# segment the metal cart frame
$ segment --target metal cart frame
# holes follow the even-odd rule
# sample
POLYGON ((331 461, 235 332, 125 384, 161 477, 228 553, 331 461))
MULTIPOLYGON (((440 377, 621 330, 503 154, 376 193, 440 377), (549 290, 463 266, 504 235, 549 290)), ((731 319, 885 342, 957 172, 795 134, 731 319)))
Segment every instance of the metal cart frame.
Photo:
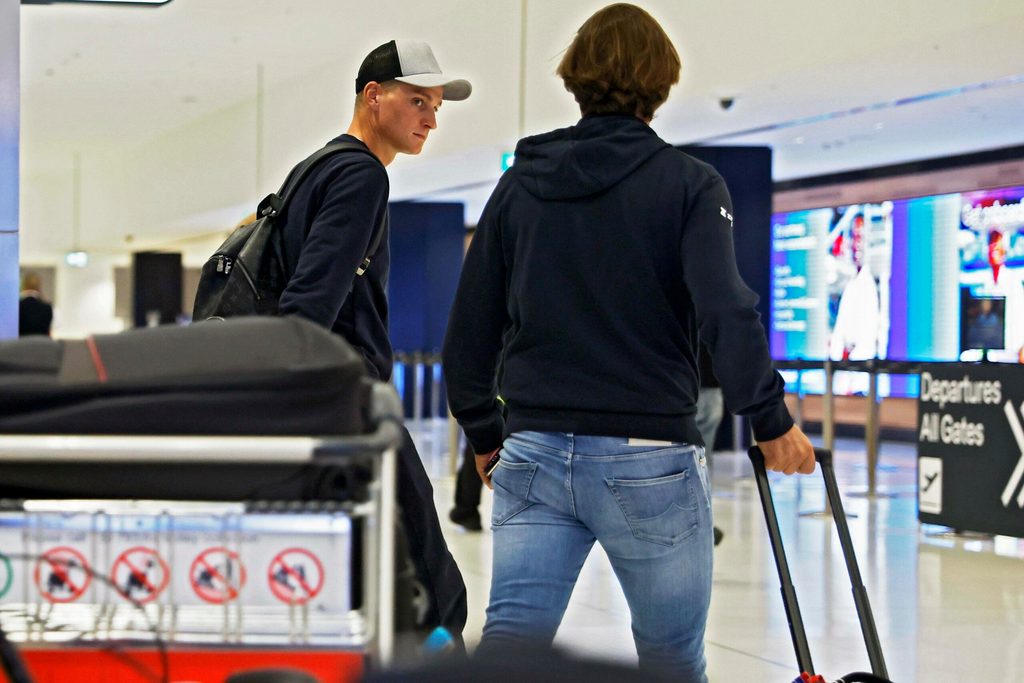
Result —
MULTIPOLYGON (((364 520, 362 571, 363 599, 360 609, 365 625, 363 641, 352 643, 382 667, 390 662, 394 648, 394 601, 397 450, 401 442, 402 409, 392 387, 376 382, 370 396, 369 417, 374 430, 371 434, 339 437, 125 436, 0 435, 0 482, 11 468, 44 467, 56 474, 62 465, 131 466, 138 468, 200 465, 244 466, 256 464, 289 467, 351 467, 354 463, 368 469, 373 475, 353 500, 339 503, 337 509, 364 520)), ((26 511, 25 500, 0 499, 0 507, 8 511, 26 511)), ((244 503, 250 510, 273 509, 264 502, 227 500, 234 503, 244 503)), ((189 501, 187 491, 166 500, 189 501)))

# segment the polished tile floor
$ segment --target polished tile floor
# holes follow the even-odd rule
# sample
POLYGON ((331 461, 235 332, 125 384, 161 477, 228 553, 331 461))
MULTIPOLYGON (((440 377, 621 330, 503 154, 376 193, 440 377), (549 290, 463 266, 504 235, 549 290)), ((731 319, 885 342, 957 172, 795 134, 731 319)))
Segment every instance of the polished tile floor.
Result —
MULTIPOLYGON (((878 475, 879 496, 865 498, 866 470, 863 443, 855 441, 838 442, 836 468, 865 585, 869 594, 889 671, 895 683, 915 681, 976 681, 1018 683, 1024 680, 1024 540, 1006 537, 957 537, 940 527, 923 527, 916 521, 916 458, 913 444, 884 443, 878 475)), ((713 460, 713 508, 716 524, 726 532, 723 543, 716 549, 712 602, 705 642, 711 681, 791 681, 796 667, 763 518, 745 453, 718 452, 713 460)), ((824 508, 824 491, 819 474, 798 478, 772 477, 776 504, 816 668, 829 679, 868 667, 839 542, 829 519, 817 514, 824 508)), ((627 608, 605 557, 596 547, 583 571, 555 643, 586 656, 635 661, 627 608)), ((470 647, 479 639, 489 589, 491 532, 468 533, 447 521, 454 485, 447 448, 448 431, 440 420, 415 431, 426 466, 434 481, 436 500, 448 542, 464 574, 469 594, 470 612, 466 635, 470 647)), ((490 493, 485 491, 481 513, 489 519, 490 493)))

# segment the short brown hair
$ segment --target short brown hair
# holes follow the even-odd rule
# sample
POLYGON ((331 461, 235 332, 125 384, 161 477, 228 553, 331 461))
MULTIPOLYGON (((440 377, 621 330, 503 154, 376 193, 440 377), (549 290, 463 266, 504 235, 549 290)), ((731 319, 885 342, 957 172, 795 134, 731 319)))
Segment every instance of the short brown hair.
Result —
POLYGON ((556 71, 579 104, 583 115, 606 113, 637 115, 649 121, 658 107, 666 101, 670 88, 679 81, 681 66, 680 58, 670 39, 656 20, 641 8, 620 2, 604 8, 593 15, 581 26, 556 71))

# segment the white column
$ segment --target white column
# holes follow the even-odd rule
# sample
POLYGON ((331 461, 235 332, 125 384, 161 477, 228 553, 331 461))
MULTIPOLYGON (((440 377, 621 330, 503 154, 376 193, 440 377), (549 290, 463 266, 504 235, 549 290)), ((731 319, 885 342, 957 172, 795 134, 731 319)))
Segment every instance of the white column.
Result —
POLYGON ((17 333, 18 295, 20 286, 18 264, 19 186, 19 94, 20 0, 0 0, 0 339, 15 337, 17 333))

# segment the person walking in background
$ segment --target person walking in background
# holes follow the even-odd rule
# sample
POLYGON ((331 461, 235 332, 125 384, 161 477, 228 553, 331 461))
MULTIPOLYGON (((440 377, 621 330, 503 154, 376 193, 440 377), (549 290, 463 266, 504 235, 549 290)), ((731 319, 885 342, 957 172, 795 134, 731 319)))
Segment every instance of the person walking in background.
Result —
MULTIPOLYGON (((704 446, 706 459, 709 470, 713 470, 714 448, 715 438, 724 414, 724 401, 720 384, 713 371, 711 355, 702 342, 699 346, 698 365, 700 386, 699 391, 695 419, 697 427, 700 432, 704 446)), ((713 539, 715 547, 720 544, 725 534, 716 524, 713 528, 713 539)))
MULTIPOLYGON (((393 352, 388 333, 387 283, 390 267, 387 221, 389 180, 386 168, 400 154, 418 155, 437 124, 437 114, 444 100, 464 100, 472 93, 469 82, 443 75, 430 47, 424 42, 390 41, 371 51, 362 62, 355 83, 356 104, 348 130, 329 143, 351 142, 365 149, 336 154, 321 162, 296 189, 280 221, 281 246, 289 279, 280 299, 280 314, 301 316, 336 332, 363 355, 369 375, 386 383, 393 371, 393 352), (386 226, 368 267, 361 268, 377 226, 386 226)), ((427 628, 441 625, 458 638, 464 628, 467 612, 464 580, 445 543, 433 499, 433 490, 411 436, 403 429, 403 441, 398 454, 397 496, 402 522, 417 575, 429 598, 429 608, 420 626, 427 628)))
MULTIPOLYGON (((479 510, 481 499, 483 484, 477 471, 475 457, 472 447, 467 437, 462 455, 462 461, 457 472, 453 506, 449 513, 449 519, 466 530, 472 532, 482 531, 482 526, 479 510)), ((464 246, 467 251, 477 227, 472 226, 467 229, 464 246)))
POLYGON ((503 175, 485 207, 460 278, 443 349, 450 408, 474 447, 479 472, 497 454, 493 483, 493 572, 486 623, 477 656, 492 657, 514 652, 522 642, 551 644, 582 566, 595 541, 605 549, 629 605, 640 667, 690 682, 706 682, 703 640, 710 598, 713 546, 707 470, 696 422, 698 332, 708 345, 729 406, 750 418, 769 469, 789 473, 814 471, 813 447, 785 409, 783 378, 772 369, 765 333, 755 309, 756 298, 736 272, 730 197, 719 173, 661 140, 648 124, 681 74, 678 53, 659 24, 644 9, 617 3, 598 11, 581 26, 556 71, 579 105, 583 118, 574 126, 523 139, 515 150, 515 164, 503 175))
POLYGON ((19 336, 40 335, 50 336, 53 318, 53 306, 43 298, 41 292, 41 280, 38 274, 29 271, 23 276, 19 305, 19 336))

